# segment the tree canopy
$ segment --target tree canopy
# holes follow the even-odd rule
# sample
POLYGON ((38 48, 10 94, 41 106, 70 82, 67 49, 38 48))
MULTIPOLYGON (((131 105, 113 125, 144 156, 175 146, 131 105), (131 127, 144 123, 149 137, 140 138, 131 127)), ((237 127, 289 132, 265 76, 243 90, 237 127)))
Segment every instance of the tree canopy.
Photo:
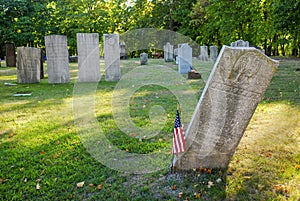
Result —
POLYGON ((141 28, 155 28, 173 30, 190 37, 202 45, 227 45, 239 39, 247 40, 251 45, 263 48, 268 55, 291 55, 298 56, 300 47, 300 0, 294 0, 35 0, 34 0, 0 0, 0 43, 2 48, 6 42, 13 42, 17 46, 31 46, 44 48, 44 35, 57 34, 67 35, 70 54, 76 54, 76 33, 97 33, 101 35, 105 33, 123 33, 130 30, 141 28))

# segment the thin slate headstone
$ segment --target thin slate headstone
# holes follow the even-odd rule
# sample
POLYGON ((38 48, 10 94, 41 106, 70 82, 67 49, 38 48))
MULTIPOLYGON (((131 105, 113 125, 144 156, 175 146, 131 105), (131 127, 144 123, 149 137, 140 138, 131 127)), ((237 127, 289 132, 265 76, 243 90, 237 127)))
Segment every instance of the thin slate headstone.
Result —
POLYGON ((6 66, 9 67, 16 67, 16 60, 15 47, 14 43, 7 43, 5 44, 6 50, 6 66))
POLYGON ((165 46, 164 44, 164 58, 165 62, 172 62, 173 60, 173 50, 174 52, 173 48, 173 44, 172 46, 168 41, 168 44, 167 42, 165 46))
POLYGON ((99 43, 99 34, 97 33, 77 33, 77 40, 78 62, 78 74, 79 82, 99 82, 101 77, 100 74, 100 64, 99 43))
POLYGON ((178 63, 178 58, 177 60, 178 54, 178 48, 175 48, 174 51, 174 58, 177 65, 178 63))
POLYGON ((221 51, 217 61, 214 66, 209 79, 199 101, 191 121, 186 131, 187 151, 174 160, 175 166, 180 169, 184 170, 188 170, 202 166, 209 168, 226 168, 230 161, 256 108, 269 84, 274 73, 279 63, 266 56, 254 48, 241 48, 224 46, 221 51))
POLYGON ((236 41, 231 43, 231 47, 249 47, 249 42, 248 41, 238 40, 236 41))
POLYGON ((204 62, 208 61, 208 47, 206 46, 200 46, 200 53, 199 57, 200 61, 204 61, 204 62))
POLYGON ((191 70, 192 66, 192 48, 187 44, 182 44, 179 49, 178 52, 179 62, 178 66, 179 64, 178 70, 180 74, 186 74, 191 70))
POLYGON ((27 47, 18 47, 17 50, 17 82, 20 83, 36 83, 40 82, 40 77, 41 57, 41 49, 37 48, 27 47))
POLYGON ((146 53, 141 53, 140 56, 140 64, 143 65, 148 65, 148 54, 146 53))
POLYGON ((50 36, 45 36, 46 54, 47 60, 47 64, 48 82, 51 83, 67 83, 70 81, 69 66, 69 59, 67 43, 67 37, 63 35, 48 35, 50 36))
POLYGON ((120 44, 120 59, 122 60, 126 60, 127 58, 126 45, 124 41, 121 41, 120 44))
POLYGON ((104 34, 104 50, 105 70, 105 77, 106 81, 116 81, 120 80, 121 76, 120 67, 120 58, 119 39, 119 35, 117 34, 104 34))
POLYGON ((217 60, 218 54, 218 50, 217 46, 210 46, 210 59, 213 63, 214 62, 217 60))

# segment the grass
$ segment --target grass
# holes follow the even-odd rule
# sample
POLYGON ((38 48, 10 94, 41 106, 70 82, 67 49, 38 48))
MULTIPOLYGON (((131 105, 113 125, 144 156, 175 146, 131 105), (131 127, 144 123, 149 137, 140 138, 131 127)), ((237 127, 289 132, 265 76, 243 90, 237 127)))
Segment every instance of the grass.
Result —
MULTIPOLYGON (((227 170, 212 170, 198 169, 193 171, 170 173, 168 161, 159 166, 161 170, 146 174, 125 173, 107 167, 95 159, 94 153, 87 152, 84 136, 79 132, 83 125, 78 125, 73 107, 76 94, 77 64, 70 64, 71 83, 63 84, 48 84, 46 79, 37 84, 17 84, 17 86, 4 86, 4 82, 16 83, 16 69, 1 66, 0 71, 0 172, 0 200, 300 200, 300 194, 300 85, 299 74, 300 60, 282 60, 280 66, 253 117, 227 170), (13 97, 13 93, 29 92, 33 95, 29 97, 13 97), (76 187, 79 182, 85 182, 81 187, 76 187)), ((94 115, 98 128, 113 146, 125 153, 148 154, 153 152, 164 153, 171 159, 170 152, 175 111, 178 100, 181 96, 199 98, 212 67, 212 63, 200 63, 194 60, 194 66, 204 77, 200 80, 188 80, 184 77, 169 81, 175 85, 170 85, 157 74, 149 78, 140 77, 139 71, 133 71, 139 64, 138 60, 121 61, 122 75, 130 75, 123 86, 113 82, 107 83, 102 79, 91 94, 94 99, 94 115), (128 127, 128 133, 122 130, 123 122, 114 121, 112 104, 118 104, 118 95, 122 95, 128 101, 126 106, 118 107, 120 113, 129 110, 130 118, 142 131, 149 129, 150 131, 143 133, 128 127), (149 84, 137 87, 140 80, 149 84), (160 84, 151 83, 154 80, 160 84), (157 132, 153 135, 151 129, 157 132), (163 110, 156 106, 163 106, 163 110), (150 117, 161 117, 156 119, 150 117)), ((161 60, 150 60, 150 65, 138 70, 147 70, 151 76, 156 65, 166 65, 164 77, 172 78, 172 71, 176 72, 176 66, 170 63, 166 64, 161 60)), ((194 109, 182 108, 182 122, 187 125, 194 109)), ((90 97, 87 91, 82 91, 77 98, 90 97)), ((79 102, 84 109, 90 102, 79 102)), ((193 101, 186 104, 194 105, 193 101)), ((84 87, 90 87, 87 83, 84 87)))

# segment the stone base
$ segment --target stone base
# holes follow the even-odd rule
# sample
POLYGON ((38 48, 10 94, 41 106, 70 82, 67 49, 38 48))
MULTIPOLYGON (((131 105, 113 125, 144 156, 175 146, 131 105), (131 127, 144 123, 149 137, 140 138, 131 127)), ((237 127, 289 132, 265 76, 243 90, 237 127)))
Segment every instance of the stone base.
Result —
POLYGON ((197 72, 190 71, 189 73, 188 71, 188 79, 201 79, 201 74, 197 72))

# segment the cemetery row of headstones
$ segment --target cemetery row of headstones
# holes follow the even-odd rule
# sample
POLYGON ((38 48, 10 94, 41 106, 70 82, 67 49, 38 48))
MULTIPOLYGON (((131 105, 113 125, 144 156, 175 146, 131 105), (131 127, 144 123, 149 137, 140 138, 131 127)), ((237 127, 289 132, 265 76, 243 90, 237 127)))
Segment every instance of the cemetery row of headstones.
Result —
MULTIPOLYGON (((99 37, 97 33, 77 33, 78 68, 78 78, 79 82, 98 82, 100 79, 100 68, 99 45, 99 37)), ((50 35, 45 37, 45 41, 47 60, 48 83, 66 83, 70 81, 68 48, 67 47, 67 37, 62 35, 50 35)), ((39 48, 25 47, 17 47, 17 73, 18 83, 35 83, 40 82, 41 51, 39 48)), ((104 34, 104 50, 105 72, 105 77, 106 81, 117 81, 121 78, 120 67, 120 58, 119 39, 119 35, 115 34, 104 34)))

